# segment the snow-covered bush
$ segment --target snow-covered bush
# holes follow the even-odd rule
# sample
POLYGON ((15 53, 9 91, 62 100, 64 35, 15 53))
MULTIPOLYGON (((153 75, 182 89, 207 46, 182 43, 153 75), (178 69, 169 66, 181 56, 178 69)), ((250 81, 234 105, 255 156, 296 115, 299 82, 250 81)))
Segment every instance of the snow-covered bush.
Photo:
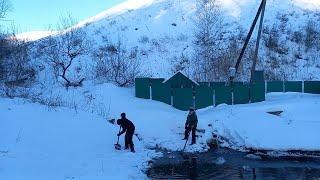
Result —
POLYGON ((318 22, 311 20, 309 20, 305 28, 305 37, 304 41, 306 49, 306 51, 311 50, 309 49, 316 48, 318 50, 320 50, 320 24, 318 22))
POLYGON ((134 78, 140 74, 140 65, 138 60, 139 56, 137 48, 133 48, 128 51, 119 40, 117 44, 106 42, 106 44, 102 45, 97 49, 93 52, 93 57, 95 61, 95 68, 94 66, 95 77, 102 81, 111 82, 121 87, 131 86, 134 82, 134 78))
POLYGON ((183 72, 187 75, 190 75, 190 63, 191 61, 189 57, 182 53, 181 56, 177 57, 175 56, 172 61, 172 63, 173 65, 171 70, 173 74, 178 73, 176 72, 181 71, 183 72))
POLYGON ((31 58, 30 53, 31 44, 22 40, 18 40, 14 34, 9 36, 8 35, 0 37, 0 47, 1 45, 0 54, 0 80, 1 80, 10 86, 18 86, 27 85, 25 84, 27 81, 31 82, 34 78, 36 74, 36 71, 31 62, 31 58))
POLYGON ((149 39, 148 36, 144 35, 139 38, 139 42, 142 44, 145 44, 149 43, 149 39))

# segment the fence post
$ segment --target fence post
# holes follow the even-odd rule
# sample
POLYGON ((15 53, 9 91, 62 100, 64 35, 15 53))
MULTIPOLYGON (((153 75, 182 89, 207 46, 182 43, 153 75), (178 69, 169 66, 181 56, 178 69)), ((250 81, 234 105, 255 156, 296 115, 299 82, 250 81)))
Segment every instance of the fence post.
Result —
POLYGON ((231 95, 232 101, 232 105, 234 105, 234 88, 232 88, 231 95))
POLYGON ((215 89, 213 89, 213 96, 212 94, 213 101, 213 105, 215 108, 216 104, 216 99, 215 95, 216 97, 215 89))

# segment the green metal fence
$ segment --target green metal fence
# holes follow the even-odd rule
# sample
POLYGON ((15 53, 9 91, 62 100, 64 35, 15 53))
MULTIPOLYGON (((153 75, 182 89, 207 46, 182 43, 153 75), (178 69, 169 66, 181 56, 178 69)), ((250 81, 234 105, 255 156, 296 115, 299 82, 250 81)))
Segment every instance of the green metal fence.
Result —
POLYGON ((269 81, 271 82, 267 82, 267 92, 284 92, 284 82, 282 81, 269 81))
POLYGON ((285 81, 284 85, 285 89, 285 92, 302 92, 302 81, 285 81))
POLYGON ((195 88, 195 108, 198 109, 199 109, 214 105, 213 104, 213 92, 212 88, 204 86, 200 86, 195 88))
POLYGON ((251 103, 258 102, 266 101, 265 100, 265 83, 263 82, 255 82, 254 84, 253 82, 251 89, 250 88, 251 103))
POLYGON ((135 96, 139 98, 150 99, 150 78, 135 78, 135 96))
POLYGON ((304 92, 307 93, 320 94, 320 81, 305 81, 304 84, 304 92))
POLYGON ((215 89, 216 88, 223 86, 225 86, 226 83, 224 82, 210 82, 209 84, 211 88, 215 89))
POLYGON ((210 82, 198 82, 199 85, 202 86, 206 87, 210 87, 210 82))
POLYGON ((215 86, 214 90, 215 94, 215 105, 223 104, 224 103, 230 105, 232 104, 232 95, 231 90, 232 90, 230 86, 215 86))
POLYGON ((167 84, 157 82, 153 82, 151 87, 152 93, 152 100, 160 101, 161 102, 171 105, 171 89, 169 85, 167 84))
POLYGON ((250 92, 249 86, 248 84, 244 84, 236 83, 235 85, 234 83, 233 90, 234 88, 233 93, 233 104, 245 104, 249 103, 249 90, 250 92))
POLYGON ((192 105, 193 107, 193 89, 191 88, 174 88, 172 89, 173 95, 173 106, 178 109, 181 110, 185 111, 189 109, 192 105))
POLYGON ((163 83, 165 79, 163 78, 152 78, 150 79, 151 83, 152 84, 159 83, 163 83))
POLYGON ((181 110, 188 110, 190 106, 195 106, 196 109, 204 108, 209 106, 222 104, 224 103, 229 105, 234 104, 242 104, 265 101, 265 87, 268 92, 303 92, 307 93, 320 94, 320 81, 279 81, 263 82, 265 81, 254 82, 251 88, 248 84, 241 82, 234 82, 232 88, 229 86, 225 86, 225 82, 200 82, 196 87, 172 88, 172 83, 164 83, 164 78, 135 78, 135 94, 137 98, 151 99, 162 102, 181 110))

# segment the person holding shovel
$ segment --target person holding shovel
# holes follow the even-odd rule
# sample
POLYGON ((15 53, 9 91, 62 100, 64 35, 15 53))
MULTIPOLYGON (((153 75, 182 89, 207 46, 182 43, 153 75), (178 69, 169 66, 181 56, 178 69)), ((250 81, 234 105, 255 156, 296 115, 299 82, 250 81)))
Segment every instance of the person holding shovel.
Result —
POLYGON ((122 134, 126 132, 125 137, 125 149, 129 149, 129 146, 131 151, 131 152, 135 153, 134 146, 132 139, 134 134, 135 128, 134 124, 129 120, 126 118, 126 114, 125 113, 121 113, 121 119, 119 119, 117 120, 117 124, 121 126, 122 130, 122 131, 117 134, 117 136, 121 136, 122 134))
POLYGON ((190 131, 192 131, 192 141, 190 145, 192 145, 196 143, 196 131, 198 120, 195 110, 193 107, 190 107, 188 117, 187 115, 187 119, 185 125, 185 136, 183 140, 187 140, 189 136, 190 131))

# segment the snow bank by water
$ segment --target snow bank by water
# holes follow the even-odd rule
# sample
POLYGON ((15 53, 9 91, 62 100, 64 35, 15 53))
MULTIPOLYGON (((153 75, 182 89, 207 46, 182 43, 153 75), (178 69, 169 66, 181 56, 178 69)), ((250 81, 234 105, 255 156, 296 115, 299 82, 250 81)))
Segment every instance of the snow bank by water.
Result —
POLYGON ((253 104, 232 106, 222 106, 218 107, 213 110, 208 110, 200 111, 200 116, 208 122, 212 122, 217 129, 219 135, 229 139, 230 143, 227 145, 235 146, 238 148, 250 148, 276 150, 320 150, 320 141, 317 137, 319 136, 320 120, 319 118, 320 114, 319 110, 320 104, 320 96, 318 95, 295 93, 273 93, 267 95, 267 101, 265 102, 253 104), (268 114, 271 111, 285 111, 279 116, 268 114))

